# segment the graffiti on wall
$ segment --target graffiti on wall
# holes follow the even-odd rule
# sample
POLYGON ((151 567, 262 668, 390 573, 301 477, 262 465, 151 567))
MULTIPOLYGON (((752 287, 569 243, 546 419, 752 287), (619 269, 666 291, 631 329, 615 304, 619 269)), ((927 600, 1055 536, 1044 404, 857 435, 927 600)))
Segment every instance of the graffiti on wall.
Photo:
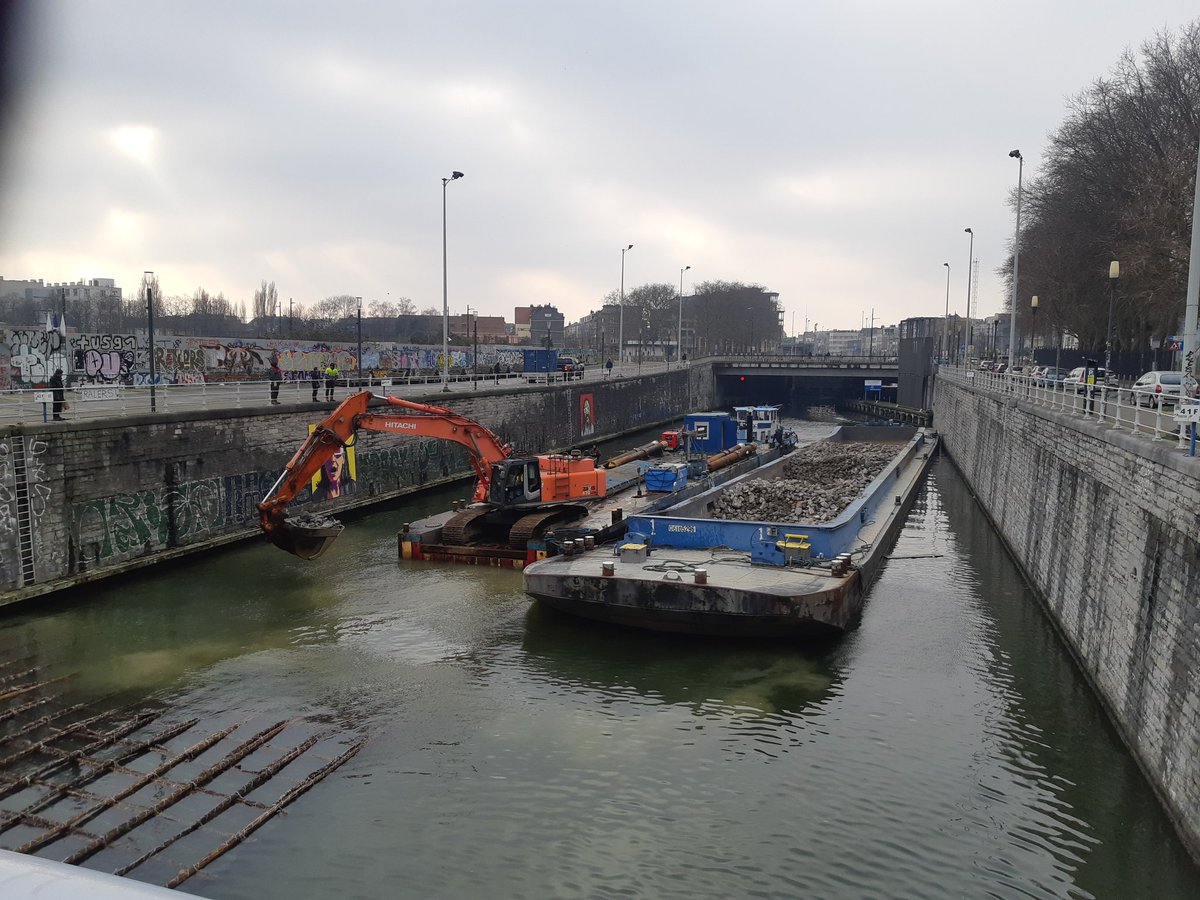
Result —
POLYGON ((6 587, 17 585, 20 566, 18 524, 16 497, 16 479, 11 457, 12 448, 8 440, 0 441, 0 584, 6 587))
MULTIPOLYGON (((147 337, 133 334, 73 334, 64 336, 55 331, 20 329, 3 331, 0 337, 0 387, 25 388, 44 386, 56 368, 61 367, 73 383, 142 385, 150 383, 150 358, 147 337)), ((224 339, 159 335, 155 342, 154 358, 155 384, 185 384, 216 380, 265 377, 274 356, 290 380, 305 380, 314 368, 323 369, 332 364, 345 373, 359 368, 358 344, 290 340, 224 339)), ((376 342, 362 345, 362 369, 393 373, 433 372, 443 368, 442 347, 376 342)), ((478 365, 482 371, 491 371, 495 365, 519 372, 523 361, 523 348, 486 345, 478 347, 478 365)), ((474 348, 452 348, 446 365, 463 371, 473 366, 474 348)))
POLYGON ((71 370, 71 356, 70 339, 55 331, 21 329, 4 332, 4 338, 9 357, 10 380, 18 380, 30 384, 47 382, 58 367, 65 371, 71 370))
MULTIPOLYGON (((122 493, 74 504, 71 510, 71 535, 76 557, 86 565, 97 565, 185 544, 219 534, 230 528, 251 526, 258 521, 258 503, 268 494, 278 475, 278 471, 260 471, 191 481, 168 487, 122 493)), ((359 486, 353 482, 369 477, 374 491, 417 485, 468 469, 466 452, 456 445, 434 440, 415 440, 368 451, 357 451, 353 473, 346 467, 347 478, 340 479, 343 494, 353 493, 359 486)), ((4 547, 8 490, 7 461, 0 442, 0 547, 4 547)), ((316 490, 306 489, 292 502, 298 506, 331 498, 319 484, 316 490)), ((15 543, 16 519, 13 507, 11 527, 15 543)))
MULTIPOLYGON (((193 481, 162 489, 130 492, 74 504, 71 515, 73 541, 79 555, 93 564, 121 556, 172 547, 218 533, 231 526, 244 526, 258 520, 257 505, 270 489, 278 473, 255 472, 193 481)), ((296 502, 304 502, 309 498, 301 497, 296 502)))

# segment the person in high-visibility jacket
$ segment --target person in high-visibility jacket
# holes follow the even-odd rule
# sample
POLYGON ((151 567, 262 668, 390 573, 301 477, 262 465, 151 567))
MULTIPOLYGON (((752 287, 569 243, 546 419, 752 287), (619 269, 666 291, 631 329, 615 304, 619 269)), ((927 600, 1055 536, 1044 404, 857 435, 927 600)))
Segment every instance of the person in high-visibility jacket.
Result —
POLYGON ((337 379, 340 373, 336 365, 331 361, 325 370, 325 399, 331 402, 334 398, 334 390, 337 379))

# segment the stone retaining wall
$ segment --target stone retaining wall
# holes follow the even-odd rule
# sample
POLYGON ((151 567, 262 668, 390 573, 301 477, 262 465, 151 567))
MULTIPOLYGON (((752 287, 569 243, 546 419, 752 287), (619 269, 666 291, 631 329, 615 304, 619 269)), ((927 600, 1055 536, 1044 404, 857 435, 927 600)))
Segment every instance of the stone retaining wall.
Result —
MULTIPOLYGON (((251 533, 257 528, 257 506, 313 425, 331 411, 328 403, 307 408, 276 407, 134 417, 103 422, 11 426, 0 431, 0 606, 251 533)), ((456 391, 431 400, 487 425, 522 453, 580 446, 680 416, 690 395, 693 406, 705 407, 713 401, 711 366, 635 379, 475 393, 456 391)), ((316 501, 308 490, 295 503, 334 511, 392 498, 471 473, 464 449, 448 442, 361 433, 352 454, 353 480, 339 499, 316 501)))
POLYGON ((1038 594, 1160 796, 1193 854, 1200 858, 1200 458, 1187 458, 1171 445, 1044 409, 1034 404, 1000 399, 940 378, 934 390, 934 420, 948 451, 1038 594))

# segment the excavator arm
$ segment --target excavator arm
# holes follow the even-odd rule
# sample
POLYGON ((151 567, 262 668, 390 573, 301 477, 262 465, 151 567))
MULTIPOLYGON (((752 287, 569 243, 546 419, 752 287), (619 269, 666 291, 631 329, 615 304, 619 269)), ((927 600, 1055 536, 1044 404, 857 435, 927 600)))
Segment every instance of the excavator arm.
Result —
POLYGON ((445 407, 417 403, 390 396, 383 397, 364 391, 350 396, 316 427, 296 452, 259 506, 261 527, 271 542, 293 554, 310 559, 320 555, 340 532, 341 526, 332 520, 309 523, 289 521, 285 517, 286 508, 337 451, 351 442, 360 430, 414 437, 429 437, 456 442, 467 448, 477 479, 473 502, 482 502, 487 499, 493 464, 509 457, 512 449, 488 428, 445 407), (368 408, 372 399, 383 399, 389 406, 406 412, 368 408))

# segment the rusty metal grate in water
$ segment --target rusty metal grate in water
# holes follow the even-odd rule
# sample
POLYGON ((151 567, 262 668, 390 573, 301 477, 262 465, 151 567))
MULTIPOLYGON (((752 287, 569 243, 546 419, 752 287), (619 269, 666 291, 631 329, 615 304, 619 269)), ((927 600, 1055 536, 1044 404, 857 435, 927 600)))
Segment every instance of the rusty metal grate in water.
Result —
POLYGON ((26 659, 0 664, 0 847, 176 887, 233 848, 359 752, 366 740, 302 720, 221 722, 171 721, 168 709, 105 708, 105 702, 68 703, 61 693, 70 676, 46 677, 26 659))

